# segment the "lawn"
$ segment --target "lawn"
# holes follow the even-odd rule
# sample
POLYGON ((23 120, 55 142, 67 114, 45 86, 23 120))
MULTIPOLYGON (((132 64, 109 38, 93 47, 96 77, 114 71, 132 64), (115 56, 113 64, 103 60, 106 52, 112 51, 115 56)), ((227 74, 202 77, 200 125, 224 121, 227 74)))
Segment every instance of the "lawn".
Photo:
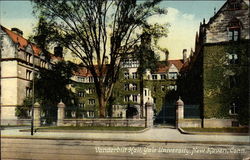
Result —
POLYGON ((247 133, 249 132, 249 128, 247 127, 230 127, 226 128, 181 128, 185 131, 192 132, 212 132, 227 133, 247 133))
POLYGON ((43 127, 36 129, 39 131, 47 131, 52 130, 50 131, 57 130, 79 130, 77 131, 84 130, 82 131, 86 130, 90 130, 107 131, 140 131, 146 128, 142 127, 112 127, 96 126, 52 126, 50 127, 43 127))

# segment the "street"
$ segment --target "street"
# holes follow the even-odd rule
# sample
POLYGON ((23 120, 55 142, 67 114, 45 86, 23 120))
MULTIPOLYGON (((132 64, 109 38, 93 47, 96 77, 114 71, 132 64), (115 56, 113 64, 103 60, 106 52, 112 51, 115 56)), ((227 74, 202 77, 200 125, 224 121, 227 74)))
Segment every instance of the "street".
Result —
POLYGON ((65 140, 41 139, 19 138, 1 138, 1 160, 12 159, 16 159, 49 160, 55 160, 100 159, 162 159, 247 159, 247 157, 250 157, 250 150, 247 144, 242 145, 216 144, 187 143, 182 143, 138 142, 114 141, 104 141, 82 140, 65 140))

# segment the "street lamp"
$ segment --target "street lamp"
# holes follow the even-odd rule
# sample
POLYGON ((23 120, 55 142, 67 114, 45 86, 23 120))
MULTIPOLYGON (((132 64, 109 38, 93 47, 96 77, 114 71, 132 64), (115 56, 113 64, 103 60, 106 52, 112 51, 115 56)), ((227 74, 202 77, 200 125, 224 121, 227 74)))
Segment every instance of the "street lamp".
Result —
POLYGON ((35 88, 33 87, 35 87, 34 83, 35 73, 35 68, 34 57, 35 55, 33 50, 33 53, 32 64, 33 62, 32 67, 33 72, 32 77, 32 101, 31 116, 31 135, 35 134, 34 133, 34 102, 35 104, 34 100, 34 96, 35 88))

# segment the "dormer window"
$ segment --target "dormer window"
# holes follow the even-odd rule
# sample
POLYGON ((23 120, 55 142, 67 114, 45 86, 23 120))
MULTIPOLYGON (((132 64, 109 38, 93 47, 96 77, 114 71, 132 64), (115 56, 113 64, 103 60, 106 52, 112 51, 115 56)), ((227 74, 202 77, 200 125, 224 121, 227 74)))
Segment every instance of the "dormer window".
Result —
POLYGON ((238 41, 240 37, 240 29, 238 28, 230 28, 228 34, 229 41, 238 41))
POLYGON ((240 33, 241 25, 240 21, 236 18, 234 18, 229 22, 228 27, 228 40, 231 41, 238 41, 240 38, 240 33))

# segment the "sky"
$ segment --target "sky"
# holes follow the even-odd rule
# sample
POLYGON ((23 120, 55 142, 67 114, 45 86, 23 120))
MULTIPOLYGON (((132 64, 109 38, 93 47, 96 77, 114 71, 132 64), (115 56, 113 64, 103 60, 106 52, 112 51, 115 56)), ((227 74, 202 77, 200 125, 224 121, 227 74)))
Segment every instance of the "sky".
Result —
MULTIPOLYGON (((170 24, 168 36, 159 40, 159 44, 162 48, 166 48, 170 51, 169 59, 178 59, 182 58, 182 50, 187 49, 189 54, 191 48, 194 48, 195 36, 197 30, 198 32, 200 22, 202 22, 204 17, 207 24, 209 18, 214 15, 214 9, 219 10, 221 6, 225 3, 225 0, 216 0, 204 1, 198 0, 190 1, 182 1, 178 0, 174 1, 169 1, 165 0, 160 3, 160 8, 167 8, 169 14, 162 16, 154 16, 149 19, 150 22, 164 23, 168 22, 170 24)), ((28 38, 27 37, 32 34, 33 27, 37 24, 37 20, 32 13, 32 5, 30 1, 0 1, 0 24, 9 29, 15 27, 21 29, 24 33, 24 37, 28 38)), ((164 55, 160 55, 163 60, 164 55)))

